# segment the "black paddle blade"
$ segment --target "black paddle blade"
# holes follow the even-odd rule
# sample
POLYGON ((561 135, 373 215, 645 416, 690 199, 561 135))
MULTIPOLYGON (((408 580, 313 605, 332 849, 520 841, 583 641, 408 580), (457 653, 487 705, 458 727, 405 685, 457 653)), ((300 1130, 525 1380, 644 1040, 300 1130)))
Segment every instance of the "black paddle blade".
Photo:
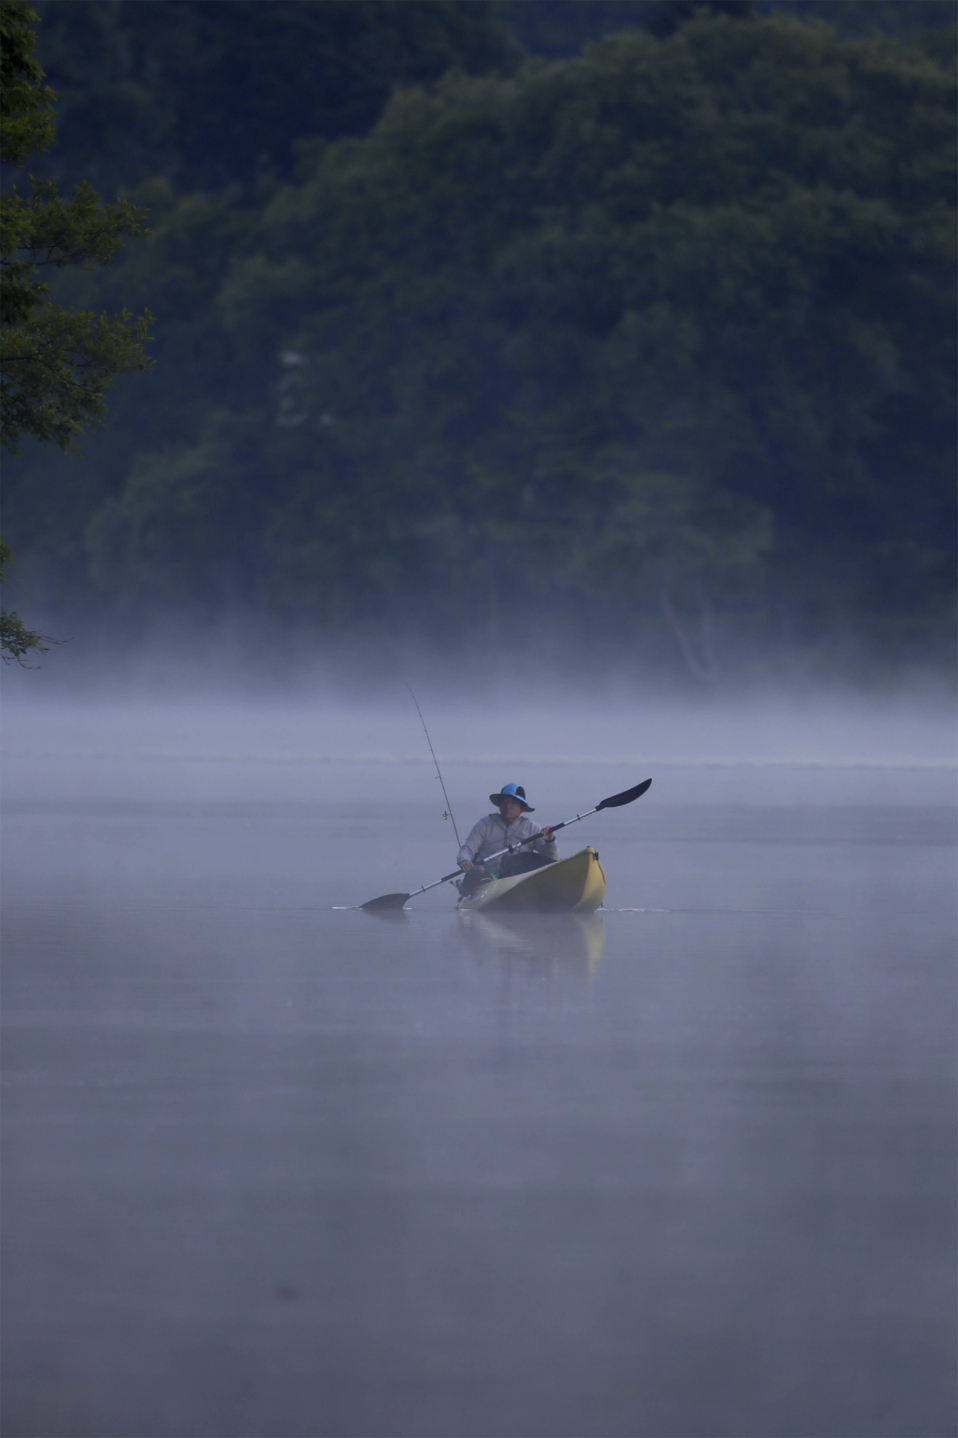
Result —
POLYGON ((388 910, 397 910, 402 908, 410 897, 410 893, 389 893, 370 900, 359 907, 363 910, 369 912, 388 910))
POLYGON ((634 801, 648 790, 652 782, 650 778, 631 789, 602 800, 596 807, 597 811, 607 808, 624 806, 634 801))

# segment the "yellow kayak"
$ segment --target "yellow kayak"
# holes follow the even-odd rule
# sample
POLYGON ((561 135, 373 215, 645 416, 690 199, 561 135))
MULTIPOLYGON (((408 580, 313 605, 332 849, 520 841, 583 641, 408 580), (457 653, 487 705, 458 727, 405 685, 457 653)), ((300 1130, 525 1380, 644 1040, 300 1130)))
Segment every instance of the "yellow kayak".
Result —
POLYGON ((588 847, 566 859, 514 877, 493 880, 480 886, 473 894, 460 898, 457 908, 464 910, 490 909, 527 910, 545 912, 594 911, 602 904, 606 889, 606 879, 594 849, 588 847))

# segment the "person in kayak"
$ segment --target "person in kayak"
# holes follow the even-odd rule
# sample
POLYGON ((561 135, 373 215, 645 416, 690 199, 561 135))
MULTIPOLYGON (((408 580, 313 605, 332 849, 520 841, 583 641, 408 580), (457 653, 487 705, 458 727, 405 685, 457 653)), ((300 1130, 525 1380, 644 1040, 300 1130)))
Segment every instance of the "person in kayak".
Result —
POLYGON ((527 801, 524 788, 515 782, 503 785, 501 792, 488 796, 499 812, 484 816, 476 823, 459 851, 458 862, 466 877, 459 883, 461 892, 472 892, 486 875, 483 859, 523 839, 537 836, 516 853, 504 856, 498 864, 498 876, 502 878, 523 874, 557 861, 558 848, 551 828, 542 829, 525 815, 534 811, 527 801))

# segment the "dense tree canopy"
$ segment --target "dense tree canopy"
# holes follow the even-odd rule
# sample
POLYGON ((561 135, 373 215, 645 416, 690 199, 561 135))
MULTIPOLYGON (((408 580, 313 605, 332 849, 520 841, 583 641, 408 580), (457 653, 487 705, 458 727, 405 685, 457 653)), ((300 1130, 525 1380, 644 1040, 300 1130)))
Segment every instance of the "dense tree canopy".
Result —
POLYGON ((58 173, 90 179, 97 185, 134 184, 164 173, 179 188, 250 183, 261 170, 290 173, 296 139, 319 135, 329 138, 365 131, 375 122, 395 85, 432 82, 454 66, 470 74, 515 67, 522 54, 495 20, 488 0, 374 0, 106 0, 40 0, 43 65, 58 95, 62 133, 53 159, 58 173))
MULTIPOLYGON (((946 623, 953 596, 954 83, 948 41, 843 38, 822 22, 712 7, 670 27, 611 35, 575 57, 513 66, 504 50, 482 75, 453 70, 434 86, 399 91, 369 133, 301 142, 293 178, 262 177, 253 191, 178 195, 158 181, 148 188, 155 237, 108 281, 73 276, 73 297, 141 294, 159 316, 158 367, 144 383, 148 401, 120 395, 116 423, 42 544, 133 609, 176 599, 211 609, 239 601, 292 619, 495 635, 557 616, 584 634, 610 614, 676 640, 690 668, 706 676, 726 633, 824 633, 838 612, 912 640, 946 623)), ((23 489, 9 501, 23 533, 40 547, 40 522, 23 489)))
MULTIPOLYGON (((366 133, 378 119, 395 86, 432 83, 452 68, 472 75, 513 72, 522 57, 522 48, 551 57, 575 55, 585 43, 629 27, 667 36, 696 6, 689 0, 385 0, 38 0, 40 58, 58 101, 59 132, 46 168, 38 161, 37 173, 55 173, 68 183, 83 179, 103 191, 164 176, 179 190, 233 184, 247 186, 264 171, 290 175, 299 138, 366 133)), ((708 8, 735 13, 777 11, 827 18, 843 35, 882 31, 898 36, 954 23, 953 0, 707 0, 708 8)))

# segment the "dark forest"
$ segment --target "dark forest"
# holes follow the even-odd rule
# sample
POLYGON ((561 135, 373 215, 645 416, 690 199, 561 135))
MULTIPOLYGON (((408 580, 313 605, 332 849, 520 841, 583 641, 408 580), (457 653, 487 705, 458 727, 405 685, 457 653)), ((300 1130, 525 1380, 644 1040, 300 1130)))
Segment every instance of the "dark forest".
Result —
POLYGON ((827 672, 855 653, 865 669, 941 660, 953 634, 955 575, 955 34, 951 4, 451 3, 442 1, 54 0, 39 4, 38 56, 56 96, 57 142, 26 169, 147 208, 150 234, 129 240, 108 270, 63 272, 57 301, 87 312, 153 312, 152 370, 116 380, 104 425, 85 434, 79 456, 31 443, 5 467, 5 536, 17 558, 15 601, 47 625, 141 638, 161 623, 212 627, 227 610, 283 633, 382 641, 413 632, 427 642, 523 652, 547 632, 574 653, 627 647, 703 680, 800 653, 827 672))

